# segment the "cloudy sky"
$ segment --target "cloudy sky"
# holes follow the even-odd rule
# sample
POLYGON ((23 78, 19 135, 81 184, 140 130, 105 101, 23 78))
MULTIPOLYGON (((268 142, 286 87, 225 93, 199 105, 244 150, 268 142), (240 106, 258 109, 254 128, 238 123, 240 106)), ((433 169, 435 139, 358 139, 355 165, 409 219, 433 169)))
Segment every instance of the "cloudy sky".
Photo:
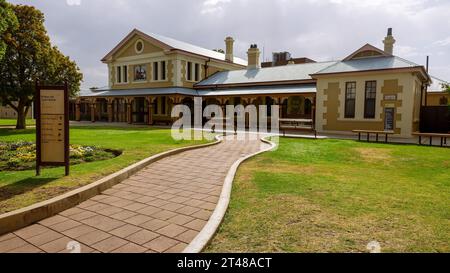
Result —
POLYGON ((84 75, 83 87, 102 86, 107 85, 107 69, 100 59, 134 28, 167 36, 207 48, 224 48, 224 38, 229 35, 235 38, 235 55, 246 58, 246 51, 251 43, 257 43, 260 48, 264 48, 265 59, 270 59, 272 51, 289 51, 295 57, 308 57, 318 61, 323 61, 342 58, 366 43, 370 43, 383 49, 382 41, 388 27, 392 27, 397 41, 394 54, 420 64, 425 64, 426 55, 430 55, 430 74, 450 82, 450 0, 240 0, 44 0, 9 0, 11 3, 33 5, 44 12, 46 20, 45 24, 53 43, 59 47, 63 53, 70 56, 80 67, 84 75))

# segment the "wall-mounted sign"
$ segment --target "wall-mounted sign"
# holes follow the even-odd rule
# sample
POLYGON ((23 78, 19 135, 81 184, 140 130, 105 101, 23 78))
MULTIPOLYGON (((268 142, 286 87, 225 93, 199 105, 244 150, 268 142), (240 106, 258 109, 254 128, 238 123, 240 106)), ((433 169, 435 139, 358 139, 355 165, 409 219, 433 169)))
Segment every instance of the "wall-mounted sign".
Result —
POLYGON ((384 130, 389 131, 390 131, 394 130, 394 126, 395 110, 394 108, 386 108, 384 109, 385 115, 384 126, 384 130))
POLYGON ((384 95, 384 100, 391 101, 396 101, 397 99, 397 95, 384 95))
POLYGON ((39 175, 41 166, 65 166, 65 174, 69 175, 69 135, 68 102, 68 92, 67 85, 63 86, 42 86, 36 85, 36 136, 36 174, 39 175))

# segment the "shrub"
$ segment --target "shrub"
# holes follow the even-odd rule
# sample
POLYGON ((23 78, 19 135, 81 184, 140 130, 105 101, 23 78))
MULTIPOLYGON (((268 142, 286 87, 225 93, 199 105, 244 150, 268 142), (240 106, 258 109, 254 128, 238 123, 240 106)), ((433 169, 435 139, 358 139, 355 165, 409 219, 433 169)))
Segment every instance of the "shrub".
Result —
MULTIPOLYGON (((34 163, 36 159, 36 145, 31 142, 20 141, 18 142, 0 142, 0 171, 6 170, 8 171, 33 169, 34 163)), ((90 162, 114 158, 122 153, 119 151, 99 148, 94 146, 83 146, 74 144, 70 146, 69 154, 70 160, 70 164, 79 164, 85 162, 90 162)))

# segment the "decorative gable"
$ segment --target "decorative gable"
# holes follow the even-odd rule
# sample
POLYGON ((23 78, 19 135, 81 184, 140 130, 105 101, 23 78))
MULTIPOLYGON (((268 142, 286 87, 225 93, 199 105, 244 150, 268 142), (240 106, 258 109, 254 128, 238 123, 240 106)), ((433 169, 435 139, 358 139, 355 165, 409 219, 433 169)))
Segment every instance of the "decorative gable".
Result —
POLYGON ((373 46, 369 44, 366 44, 345 58, 344 61, 366 58, 379 57, 387 57, 392 56, 384 51, 373 46))
POLYGON ((160 46, 158 46, 146 40, 142 37, 138 35, 136 35, 132 38, 121 47, 117 52, 112 55, 112 58, 115 59, 125 57, 134 56, 153 53, 163 52, 165 50, 160 46))
POLYGON ((117 58, 122 57, 134 56, 142 54, 154 53, 172 49, 173 48, 152 37, 136 29, 134 29, 113 49, 102 59, 103 62, 107 62, 117 58))

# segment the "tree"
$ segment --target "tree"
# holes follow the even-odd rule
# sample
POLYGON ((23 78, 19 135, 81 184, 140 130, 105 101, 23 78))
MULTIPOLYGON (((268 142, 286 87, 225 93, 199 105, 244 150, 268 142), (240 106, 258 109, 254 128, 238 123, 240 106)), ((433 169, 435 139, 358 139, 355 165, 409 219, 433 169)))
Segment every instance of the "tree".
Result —
MULTIPOLYGON (((11 5, 4 0, 0 0, 0 37, 2 37, 4 32, 8 29, 10 29, 17 28, 18 24, 18 22, 11 5)), ((2 59, 5 53, 6 49, 6 43, 1 38, 0 43, 0 60, 2 59)))
MULTIPOLYGON (((442 87, 444 91, 447 91, 449 98, 450 98, 450 84, 446 83, 441 85, 443 86, 442 87)), ((449 100, 448 98, 448 103, 449 109, 450 111, 450 99, 449 100)))
POLYGON ((81 72, 75 63, 61 53, 57 47, 51 45, 50 40, 44 26, 44 15, 38 10, 31 6, 19 5, 13 5, 13 9, 19 24, 19 28, 8 28, 2 37, 7 46, 5 56, 0 62, 0 98, 3 104, 8 105, 14 109, 17 113, 17 120, 16 129, 24 129, 26 126, 26 116, 34 100, 35 90, 35 83, 38 79, 41 83, 49 84, 61 84, 66 80, 72 96, 78 93, 82 76, 81 72))
POLYGON ((450 84, 443 84, 443 86, 442 86, 444 90, 446 90, 449 94, 450 92, 450 84))

